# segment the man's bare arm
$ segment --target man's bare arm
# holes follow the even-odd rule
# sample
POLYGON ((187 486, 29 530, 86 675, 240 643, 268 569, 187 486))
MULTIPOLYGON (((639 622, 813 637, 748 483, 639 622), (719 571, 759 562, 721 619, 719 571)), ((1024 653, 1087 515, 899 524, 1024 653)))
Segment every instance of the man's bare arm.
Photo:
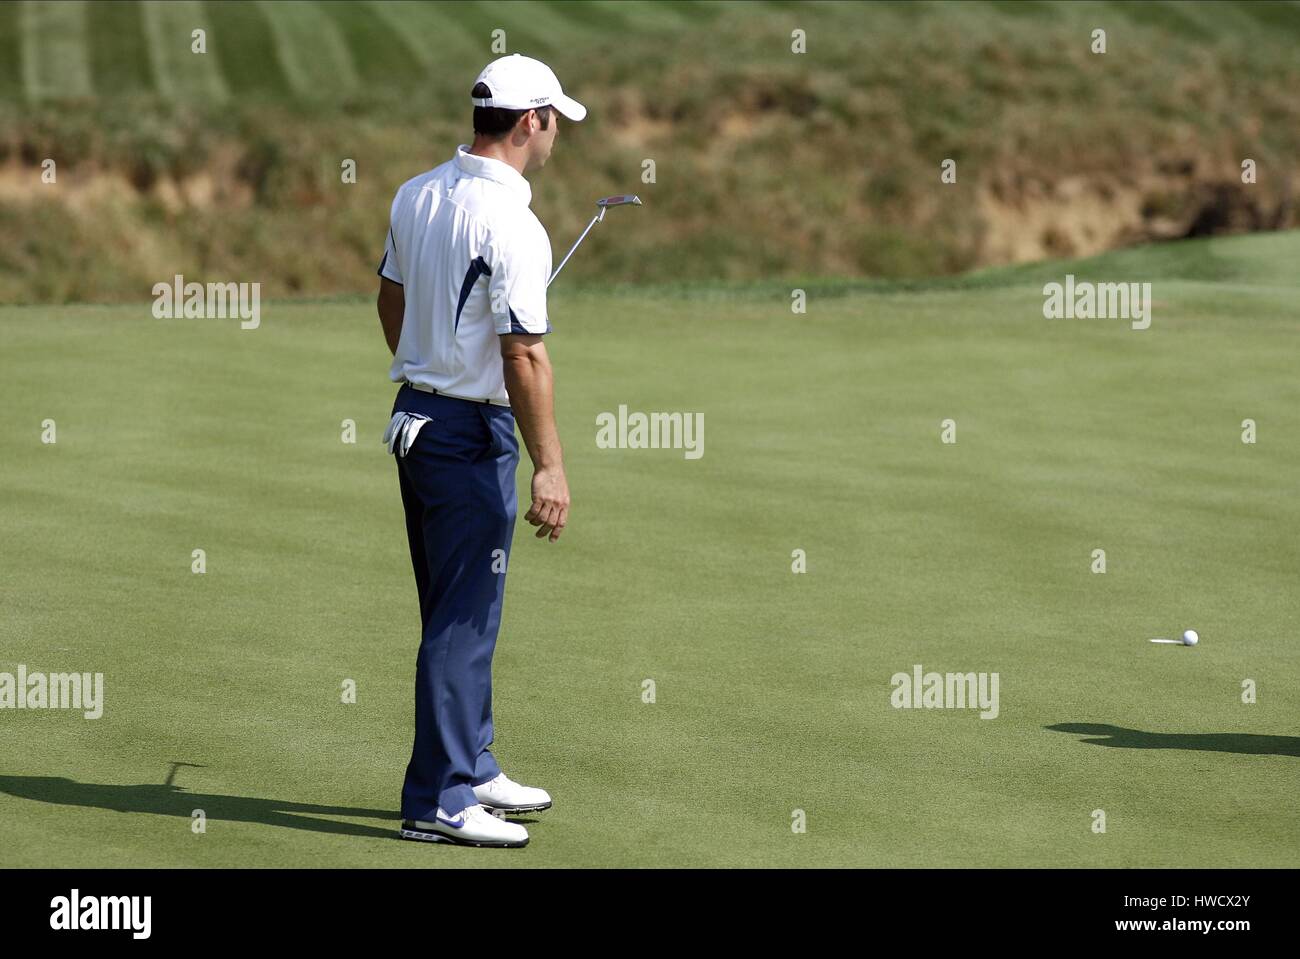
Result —
POLYGON ((386 341, 391 353, 395 355, 401 332, 405 306, 404 289, 402 285, 394 282, 382 276, 377 302, 377 309, 386 341))
POLYGON ((503 373, 512 408, 534 466, 531 507, 524 519, 538 528, 537 537, 556 541, 566 525, 570 500, 562 459, 562 451, 554 417, 553 373, 542 335, 532 334, 506 334, 500 336, 503 373))

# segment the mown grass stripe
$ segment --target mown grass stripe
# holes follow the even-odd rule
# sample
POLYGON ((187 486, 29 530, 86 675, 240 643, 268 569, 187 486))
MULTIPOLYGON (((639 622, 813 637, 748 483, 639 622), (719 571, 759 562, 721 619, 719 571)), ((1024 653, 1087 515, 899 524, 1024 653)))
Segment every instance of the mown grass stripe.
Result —
POLYGON ((436 70, 468 69, 479 60, 478 48, 461 21, 455 17, 456 8, 450 5, 413 4, 404 0, 370 0, 368 7, 385 22, 426 74, 436 70))
POLYGON ((565 54, 581 55, 581 47, 593 36, 590 27, 582 22, 570 20, 551 9, 549 4, 539 4, 524 0, 495 0, 486 5, 501 21, 500 26, 507 30, 508 53, 518 52, 542 58, 556 58, 565 54))
POLYGON ((996 12, 1016 18, 1052 18, 1053 14, 1052 8, 1041 0, 985 0, 996 12))
POLYGON ((172 99, 221 101, 228 97, 229 92, 222 75, 218 59, 212 48, 213 27, 200 0, 142 0, 140 11, 159 93, 172 99), (192 53, 193 33, 197 28, 205 31, 207 44, 205 53, 192 53))
POLYGON ((275 44, 290 84, 295 93, 306 98, 326 98, 351 92, 359 86, 357 70, 345 41, 332 19, 322 12, 319 5, 301 0, 260 0, 260 8, 271 25, 275 44))
POLYGON ((1249 42, 1257 26, 1251 18, 1238 12, 1234 8, 1245 4, 1230 2, 1216 2, 1216 0, 1204 0, 1193 4, 1181 4, 1179 12, 1185 19, 1194 23, 1203 29, 1208 36, 1222 40, 1235 39, 1249 42))
POLYGON ((702 24, 711 22, 719 16, 727 5, 726 3, 712 2, 708 0, 659 0, 655 5, 676 11, 686 23, 702 24))
POLYGON ((390 85, 406 83, 418 77, 421 69, 416 59, 384 19, 372 7, 354 3, 326 3, 320 4, 319 9, 333 21, 344 39, 361 80, 367 85, 390 85))
POLYGON ((441 7, 441 11, 446 18, 453 18, 459 26, 470 38, 475 52, 484 65, 498 55, 491 49, 493 41, 493 30, 505 29, 507 52, 523 52, 527 44, 533 43, 535 39, 526 25, 511 21, 505 8, 493 3, 475 2, 461 2, 441 7))
POLYGON ((101 96, 152 90, 154 85, 148 48, 139 5, 135 0, 99 0, 88 6, 88 33, 95 93, 101 96))
POLYGON ((15 3, 0 3, 0 98, 15 100, 21 98, 23 87, 22 67, 23 59, 19 20, 19 5, 15 3))
POLYGON ((1300 35, 1300 5, 1289 2, 1274 2, 1268 0, 1261 2, 1233 5, 1242 13, 1254 19, 1264 28, 1270 32, 1278 32, 1295 36, 1300 35))
POLYGON ((205 11, 213 26, 209 41, 209 51, 216 55, 227 86, 237 95, 282 96, 290 92, 289 80, 279 57, 271 27, 257 4, 227 0, 205 0, 205 11))
POLYGON ((81 0, 54 2, 47 0, 26 0, 21 9, 20 26, 22 49, 23 84, 29 99, 36 101, 69 97, 87 97, 92 89, 86 20, 86 4, 81 0))
POLYGON ((1144 3, 1125 3, 1118 0, 1108 0, 1105 15, 1116 14, 1141 27, 1146 27, 1153 30, 1185 37, 1197 42, 1213 40, 1213 35, 1198 23, 1185 17, 1176 5, 1160 3, 1150 0, 1144 3))
POLYGON ((629 29, 629 21, 614 8, 604 5, 598 5, 587 0, 550 0, 547 5, 550 10, 574 22, 608 34, 620 32, 629 29))
MULTIPOLYGON (((773 11, 783 13, 807 7, 807 0, 754 0, 753 6, 765 8, 764 13, 773 11)), ((878 0, 872 6, 880 6, 890 0, 878 0)), ((910 3, 914 0, 896 0, 896 2, 910 3)), ((736 4, 728 1, 728 5, 735 6, 736 4)))
POLYGON ((678 31, 690 27, 690 18, 670 4, 658 2, 640 2, 640 0, 589 0, 583 5, 597 10, 603 8, 614 11, 627 22, 629 28, 633 30, 655 33, 662 31, 678 31))

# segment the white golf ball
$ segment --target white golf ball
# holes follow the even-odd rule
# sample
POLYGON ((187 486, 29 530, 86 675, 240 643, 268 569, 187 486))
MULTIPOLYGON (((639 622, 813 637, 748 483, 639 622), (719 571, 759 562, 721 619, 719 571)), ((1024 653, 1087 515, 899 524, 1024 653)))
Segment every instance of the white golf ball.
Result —
POLYGON ((1194 646, 1198 644, 1199 640, 1199 635, 1195 630, 1187 629, 1182 636, 1182 641, 1185 646, 1194 646))

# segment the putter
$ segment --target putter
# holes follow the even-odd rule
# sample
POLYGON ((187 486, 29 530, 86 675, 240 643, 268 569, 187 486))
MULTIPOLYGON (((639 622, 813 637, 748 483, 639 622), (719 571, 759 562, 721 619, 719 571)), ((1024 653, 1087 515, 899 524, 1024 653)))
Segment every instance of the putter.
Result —
POLYGON ((548 281, 547 287, 553 282, 580 244, 597 222, 602 220, 608 208, 621 205, 642 205, 642 201, 635 195, 617 195, 598 199, 597 204, 599 212, 590 222, 555 270, 548 281))

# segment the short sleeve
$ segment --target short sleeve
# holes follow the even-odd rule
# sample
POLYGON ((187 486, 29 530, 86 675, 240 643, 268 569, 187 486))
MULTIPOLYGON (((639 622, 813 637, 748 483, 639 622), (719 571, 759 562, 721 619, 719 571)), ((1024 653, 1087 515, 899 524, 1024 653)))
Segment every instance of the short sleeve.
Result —
POLYGON ((384 253, 377 271, 378 275, 401 285, 403 281, 396 254, 393 232, 391 228, 386 240, 384 253))
POLYGON ((547 311, 546 295, 551 261, 549 238, 538 221, 507 232, 495 235, 490 242, 489 302, 497 334, 545 334, 551 332, 547 311))

